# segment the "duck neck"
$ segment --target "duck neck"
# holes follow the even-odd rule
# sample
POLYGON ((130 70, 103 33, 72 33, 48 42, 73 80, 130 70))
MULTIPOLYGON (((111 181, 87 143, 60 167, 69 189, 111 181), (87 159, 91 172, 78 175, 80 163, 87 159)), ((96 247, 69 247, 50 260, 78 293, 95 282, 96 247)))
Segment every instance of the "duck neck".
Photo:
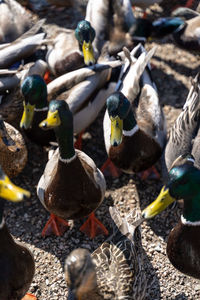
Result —
POLYGON ((66 127, 62 125, 59 126, 59 127, 55 129, 55 132, 57 140, 59 145, 59 149, 60 155, 61 160, 68 162, 69 161, 75 156, 75 152, 73 140, 73 127, 69 129, 69 127, 66 127))
POLYGON ((3 216, 4 212, 5 200, 1 198, 0 199, 0 230, 1 230, 4 224, 4 217, 3 216))
POLYGON ((194 197, 194 196, 189 197, 191 198, 184 199, 184 208, 182 218, 182 222, 189 225, 200 225, 200 192, 199 194, 194 197))
POLYGON ((40 100, 41 101, 36 102, 35 109, 35 111, 39 111, 48 110, 48 103, 46 95, 45 97, 41 97, 40 100))
POLYGON ((127 116, 123 121, 123 134, 126 135, 132 135, 139 129, 135 118, 133 112, 131 108, 127 116))

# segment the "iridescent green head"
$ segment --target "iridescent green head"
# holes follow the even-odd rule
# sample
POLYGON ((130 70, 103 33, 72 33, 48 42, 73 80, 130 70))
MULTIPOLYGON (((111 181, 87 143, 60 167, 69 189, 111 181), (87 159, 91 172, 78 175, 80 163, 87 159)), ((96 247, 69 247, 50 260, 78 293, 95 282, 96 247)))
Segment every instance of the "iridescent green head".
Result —
POLYGON ((31 127, 34 115, 34 110, 41 110, 45 109, 48 105, 47 98, 47 87, 45 82, 43 78, 39 75, 31 75, 27 77, 26 77, 24 81, 22 82, 21 87, 21 91, 24 97, 24 110, 20 125, 21 128, 27 129, 31 127))
POLYGON ((163 187, 159 195, 155 201, 142 211, 143 217, 147 219, 153 217, 161 212, 173 202, 179 199, 184 199, 184 211, 183 215, 192 221, 200 220, 200 170, 194 166, 194 160, 188 156, 185 163, 177 166, 172 167, 169 173, 169 179, 167 185, 163 187))
POLYGON ((71 112, 67 103, 63 100, 52 100, 49 104, 49 109, 47 117, 48 118, 41 122, 39 126, 44 129, 50 129, 54 128, 55 129, 59 127, 63 127, 73 132, 73 116, 71 112))
POLYGON ((79 22, 75 31, 75 36, 79 43, 79 46, 83 53, 85 65, 91 65, 95 63, 94 53, 92 45, 92 43, 95 37, 95 31, 89 22, 85 20, 83 20, 79 22))
POLYGON ((122 140, 123 129, 124 130, 129 131, 134 128, 136 124, 131 105, 128 99, 120 92, 115 92, 108 97, 106 102, 108 114, 111 121, 111 134, 110 141, 112 146, 117 146, 121 144, 122 140))

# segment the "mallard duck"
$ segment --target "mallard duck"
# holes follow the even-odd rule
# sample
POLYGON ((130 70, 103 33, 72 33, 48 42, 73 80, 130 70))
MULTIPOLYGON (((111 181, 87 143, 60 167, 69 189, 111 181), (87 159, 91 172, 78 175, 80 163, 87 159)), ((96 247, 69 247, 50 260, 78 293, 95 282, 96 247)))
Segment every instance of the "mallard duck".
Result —
POLYGON ((24 111, 20 123, 20 127, 24 129, 26 134, 30 139, 39 144, 44 145, 48 145, 51 141, 55 141, 55 135, 53 130, 45 131, 38 126, 41 121, 46 117, 48 109, 47 92, 47 87, 45 82, 43 78, 39 75, 34 74, 25 78, 21 85, 21 89, 24 100, 24 111))
POLYGON ((21 89, 25 99, 24 104, 24 112, 21 121, 20 126, 25 129, 31 139, 39 144, 46 145, 51 141, 55 140, 55 135, 53 130, 43 131, 38 126, 41 121, 45 118, 48 109, 47 90, 48 88, 48 100, 53 98, 64 99, 69 105, 74 117, 74 131, 77 135, 81 132, 93 122, 102 108, 105 102, 105 97, 115 89, 112 83, 107 88, 103 88, 104 86, 110 78, 112 68, 122 65, 120 61, 114 61, 112 62, 99 65, 94 65, 94 68, 83 68, 80 70, 70 72, 56 79, 47 85, 41 77, 37 75, 33 75, 29 76, 22 82, 21 89), (67 91, 60 94, 60 91, 66 90, 67 91))
MULTIPOLYGON (((42 76, 44 75, 47 68, 46 63, 41 60, 39 60, 34 63, 27 64, 23 66, 21 70, 17 70, 15 74, 8 72, 7 76, 0 76, 0 113, 3 119, 14 126, 14 127, 19 128, 20 121, 23 111, 23 97, 21 93, 20 86, 20 81, 23 81, 25 77, 34 74, 38 74, 42 76)), ((0 72, 1 74, 1 69, 0 72)))
POLYGON ((13 177, 19 174, 23 169, 24 168, 27 161, 27 151, 25 143, 23 138, 21 134, 13 127, 9 124, 8 123, 4 123, 2 119, 0 119, 0 163, 4 169, 7 174, 9 174, 9 177, 13 177))
POLYGON ((180 7, 184 7, 189 8, 194 10, 198 7, 199 3, 199 0, 174 0, 170 1, 166 0, 161 0, 163 1, 159 4, 162 8, 165 15, 165 16, 169 16, 175 8, 180 7))
POLYGON ((13 0, 3 0, 5 1, 0 1, 0 13, 1 17, 0 22, 0 43, 5 43, 12 42, 26 31, 32 26, 32 18, 31 13, 24 9, 20 4, 13 0))
POLYGON ((169 137, 164 153, 162 161, 163 165, 163 174, 165 181, 167 177, 167 174, 171 168, 175 160, 181 155, 185 155, 190 152, 195 158, 195 166, 200 168, 200 153, 199 149, 200 135, 199 124, 200 102, 200 85, 199 81, 200 75, 198 74, 193 81, 191 88, 182 111, 175 122, 171 129, 169 133, 169 137))
POLYGON ((90 214, 89 218, 81 228, 82 231, 89 232, 92 239, 100 229, 107 234, 107 231, 103 225, 94 217, 94 211, 101 203, 104 197, 106 186, 104 176, 96 166, 91 158, 87 156, 84 152, 74 149, 73 138, 73 116, 67 104, 64 100, 52 100, 49 105, 49 109, 47 117, 40 125, 40 127, 46 129, 53 128, 60 148, 56 151, 47 164, 44 172, 38 184, 38 197, 46 209, 51 213, 51 217, 44 228, 43 233, 44 234, 49 226, 51 225, 55 234, 60 235, 61 232, 58 226, 60 221, 63 224, 67 225, 67 221, 60 219, 79 219, 89 215, 90 214))
POLYGON ((110 207, 110 213, 113 220, 113 234, 98 248, 91 254, 90 254, 88 250, 79 248, 72 251, 65 261, 65 276, 69 289, 68 299, 86 299, 90 300, 117 299, 145 299, 147 283, 143 265, 143 256, 144 254, 141 243, 141 237, 139 227, 132 222, 136 219, 137 212, 131 216, 132 221, 127 219, 126 217, 122 219, 117 211, 114 207, 110 207))
POLYGON ((103 127, 104 125, 104 139, 107 153, 111 161, 119 168, 125 172, 130 173, 143 171, 150 167, 158 160, 162 153, 165 143, 166 133, 164 116, 160 104, 156 88, 151 76, 150 69, 148 64, 155 51, 154 47, 147 55, 140 44, 131 53, 126 49, 123 50, 127 58, 127 62, 118 83, 116 92, 109 96, 107 100, 107 109, 104 118, 103 127), (134 53, 137 54, 137 60, 133 57, 134 53))
POLYGON ((176 200, 183 199, 184 205, 183 214, 178 224, 171 232, 168 239, 167 248, 167 252, 169 259, 175 268, 187 275, 200 279, 199 263, 200 259, 200 243, 196 237, 200 231, 199 189, 200 185, 200 153, 199 149, 200 135, 199 119, 200 111, 200 94, 199 73, 194 79, 183 109, 170 131, 169 138, 165 152, 165 161, 167 169, 169 172, 166 180, 166 184, 162 189, 157 199, 144 210, 142 214, 146 220, 158 214, 176 200))
POLYGON ((191 155, 179 157, 177 161, 178 165, 174 163, 169 173, 169 179, 166 185, 162 189, 159 195, 155 201, 142 211, 142 215, 146 220, 155 216, 176 200, 183 199, 184 204, 183 213, 178 223, 172 230, 168 238, 167 247, 167 254, 170 261, 175 268, 187 275, 200 279, 200 242, 198 238, 200 231, 200 205, 199 201, 200 179, 200 170, 194 166, 194 160, 191 155))
POLYGON ((0 284, 0 299, 5 300, 17 299, 30 300, 36 300, 35 296, 29 294, 25 295, 32 281, 34 274, 35 270, 35 266, 33 257, 30 251, 23 245, 15 242, 13 238, 9 232, 4 220, 3 213, 4 209, 5 199, 13 202, 17 202, 21 201, 26 197, 30 197, 30 193, 27 191, 14 185, 4 173, 0 166, 0 238, 1 242, 0 247, 0 267, 1 271, 0 284))
POLYGON ((48 50, 46 57, 47 62, 50 70, 56 77, 68 72, 78 69, 86 65, 91 65, 95 63, 95 58, 92 45, 95 35, 95 31, 89 22, 85 20, 81 20, 78 24, 75 31, 73 30, 62 28, 55 26, 53 33, 53 37, 47 40, 48 50))

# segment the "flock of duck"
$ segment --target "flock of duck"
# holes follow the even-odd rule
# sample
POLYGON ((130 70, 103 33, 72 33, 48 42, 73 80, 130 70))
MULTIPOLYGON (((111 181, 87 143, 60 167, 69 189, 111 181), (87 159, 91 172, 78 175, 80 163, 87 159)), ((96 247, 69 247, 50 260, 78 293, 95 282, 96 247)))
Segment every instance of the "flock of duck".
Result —
MULTIPOLYGON (((50 217, 42 232, 43 237, 50 232, 58 236, 69 226, 67 220, 73 220, 89 217, 79 230, 93 238, 98 234, 108 235, 108 231, 95 215, 95 211, 103 201, 106 189, 106 183, 103 172, 108 167, 111 177, 119 176, 120 171, 128 173, 144 172, 143 176, 147 176, 152 171, 159 175, 154 165, 161 157, 164 185, 156 200, 141 212, 137 210, 122 218, 115 207, 110 207, 110 214, 113 221, 113 233, 91 254, 85 249, 74 249, 65 262, 65 276, 69 289, 69 299, 145 299, 146 282, 143 264, 143 252, 139 227, 142 222, 157 215, 176 200, 183 199, 184 203, 183 213, 178 224, 170 233, 167 245, 167 252, 170 262, 180 271, 190 276, 200 279, 200 243, 197 237, 200 230, 200 204, 199 199, 200 173, 200 74, 194 78, 183 109, 171 129, 167 140, 165 119, 151 72, 150 61, 156 50, 155 46, 148 53, 139 41, 144 42, 150 36, 158 38, 170 34, 183 46, 199 53, 200 49, 200 17, 197 12, 184 8, 176 12, 182 16, 161 19, 152 22, 134 17, 132 6, 135 1, 121 0, 88 1, 85 20, 79 22, 75 30, 53 26, 49 33, 43 19, 32 26, 26 10, 14 0, 0 1, 0 14, 5 17, 0 30, 0 117, 0 247, 0 300, 20 300, 37 299, 32 294, 26 294, 33 279, 35 266, 32 254, 26 247, 14 241, 7 228, 3 215, 5 201, 19 202, 30 196, 29 192, 13 184, 8 177, 15 177, 22 171, 27 161, 27 150, 23 135, 40 145, 54 145, 54 149, 49 152, 49 159, 37 187, 37 195, 45 209, 50 213, 50 217), (104 140, 108 158, 100 171, 90 157, 81 150, 81 137, 84 130, 94 121, 106 103, 106 108, 103 123, 104 140), (15 18, 20 17, 22 22, 15 26, 15 18), (190 20, 184 20, 183 16, 190 14, 190 20), (74 144, 74 134, 79 136, 74 144), (11 15, 14 23, 9 24, 11 15), (25 18, 27 23, 23 24, 25 18)), ((140 1, 148 6, 148 1, 140 1)))

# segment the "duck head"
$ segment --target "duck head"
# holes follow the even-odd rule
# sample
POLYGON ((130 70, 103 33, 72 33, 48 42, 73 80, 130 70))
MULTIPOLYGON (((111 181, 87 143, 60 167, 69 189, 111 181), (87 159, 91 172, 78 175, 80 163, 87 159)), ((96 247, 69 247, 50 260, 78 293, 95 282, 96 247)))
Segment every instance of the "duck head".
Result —
POLYGON ((49 104, 49 108, 47 116, 47 118, 40 123, 39 126, 44 129, 55 129, 59 127, 64 127, 73 131, 73 117, 68 105, 64 100, 52 100, 49 104))
POLYGON ((95 63, 95 59, 94 54, 92 43, 95 37, 95 31, 89 22, 85 20, 83 20, 79 22, 75 31, 75 36, 79 43, 79 46, 83 53, 85 65, 92 65, 95 63))
MULTIPOLYGON (((151 203, 148 207, 143 210, 142 215, 146 220, 155 216, 161 212, 172 203, 176 200, 180 199, 184 199, 184 214, 185 212, 188 216, 188 212, 193 215, 194 211, 194 207, 196 207, 197 216, 192 216, 196 219, 200 220, 200 203, 199 199, 200 193, 200 170, 194 166, 194 161, 191 156, 184 157, 184 163, 180 164, 180 160, 178 158, 177 164, 172 167, 169 173, 169 179, 167 184, 162 188, 160 193, 154 202, 151 203)), ((182 161, 183 157, 180 157, 182 161)))
POLYGON ((108 97, 106 102, 108 114, 111 121, 111 132, 110 141, 112 146, 117 146, 121 144, 122 140, 123 130, 129 131, 130 130, 136 125, 136 122, 134 118, 132 108, 130 103, 128 99, 120 92, 115 92, 108 97))
POLYGON ((83 295, 92 290, 96 287, 97 283, 96 282, 96 277, 95 266, 93 262, 90 254, 88 250, 79 248, 72 251, 70 255, 67 258, 65 262, 65 278, 67 283, 69 287, 69 293, 68 300, 81 300, 83 295))
POLYGON ((24 111, 21 119, 20 126, 22 128, 27 129, 31 127, 35 111, 41 111, 45 109, 47 110, 48 105, 47 98, 47 87, 45 82, 43 78, 39 75, 31 75, 27 77, 26 77, 21 86, 21 91, 24 97, 24 101, 23 103, 24 107, 24 111))

